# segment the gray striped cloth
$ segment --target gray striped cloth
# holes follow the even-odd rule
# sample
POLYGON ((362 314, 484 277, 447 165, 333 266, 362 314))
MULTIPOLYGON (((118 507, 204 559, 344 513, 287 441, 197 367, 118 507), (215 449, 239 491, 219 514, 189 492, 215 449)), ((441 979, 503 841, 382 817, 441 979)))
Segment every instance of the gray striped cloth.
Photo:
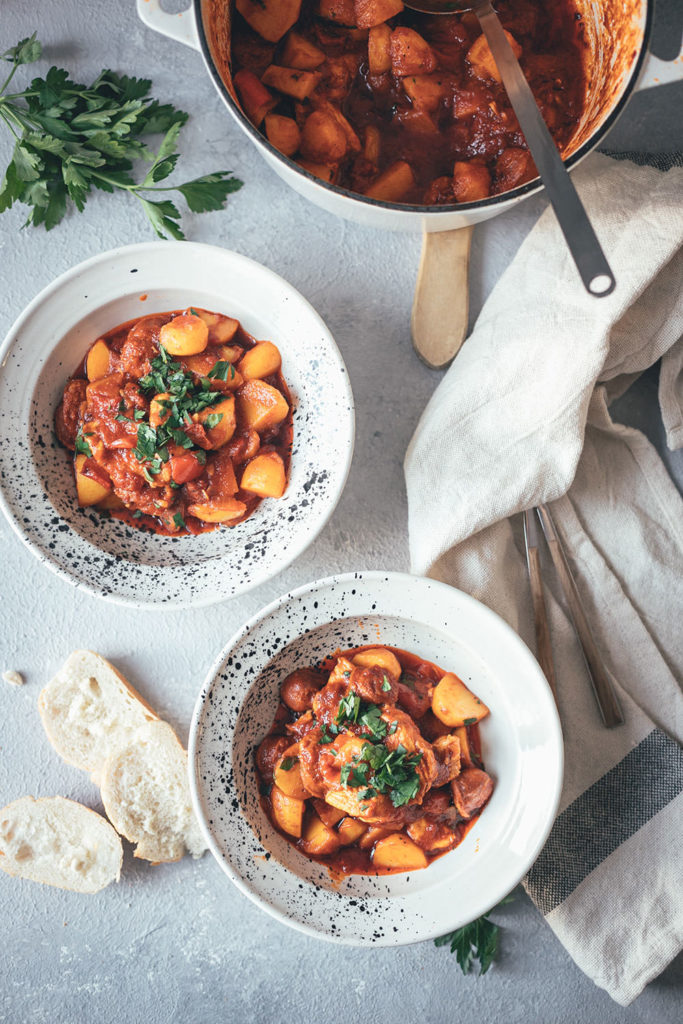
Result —
POLYGON ((602 727, 580 652, 549 562, 544 567, 565 746, 565 778, 558 816, 543 851, 524 881, 529 895, 579 967, 618 1002, 627 1006, 683 946, 683 699, 679 682, 683 676, 683 503, 654 448, 641 433, 613 422, 608 408, 646 368, 661 359, 659 398, 669 448, 683 447, 683 205, 683 173, 680 160, 670 160, 659 169, 595 154, 573 176, 616 274, 618 287, 610 297, 595 301, 582 290, 551 211, 541 216, 489 297, 471 334, 424 412, 405 458, 412 567, 466 590, 499 612, 533 648, 533 620, 519 512, 541 502, 549 502, 591 623, 615 682, 626 722, 612 731, 602 727))

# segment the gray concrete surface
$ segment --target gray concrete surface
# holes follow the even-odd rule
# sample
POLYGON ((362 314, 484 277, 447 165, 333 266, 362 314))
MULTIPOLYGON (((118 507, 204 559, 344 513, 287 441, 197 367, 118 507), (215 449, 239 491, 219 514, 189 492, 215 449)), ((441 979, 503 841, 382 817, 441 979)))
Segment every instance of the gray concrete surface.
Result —
MULTIPOLYGON (((227 638, 246 617, 290 587, 330 573, 361 567, 408 568, 402 456, 415 424, 440 375, 421 367, 411 352, 408 315, 421 242, 416 237, 386 235, 344 223, 305 203, 268 170, 224 111, 196 55, 145 30, 136 20, 132 0, 51 0, 36 7, 21 0, 2 0, 0 50, 38 28, 48 61, 69 66, 81 81, 107 67, 153 78, 155 95, 185 107, 193 116, 183 132, 179 178, 229 166, 247 182, 225 213, 185 218, 189 237, 229 246, 262 262, 288 278, 316 306, 335 334, 349 367, 358 409, 356 454, 347 489, 331 522, 309 551, 271 583, 237 600, 207 609, 161 615, 122 609, 76 592, 42 567, 0 522, 0 669, 17 668, 28 680, 22 691, 0 684, 0 804, 24 794, 64 794, 98 807, 98 792, 79 772, 59 762, 41 731, 36 710, 37 693, 68 653, 79 645, 95 648, 113 660, 185 737, 193 703, 207 668, 227 638)), ((389 1021, 576 1022, 651 1024, 680 1019, 683 958, 679 958, 628 1010, 620 1009, 578 970, 524 895, 494 916, 504 927, 500 960, 485 978, 463 977, 449 952, 425 943, 392 951, 345 950, 303 936, 271 920, 234 889, 211 858, 154 868, 134 861, 127 852, 121 883, 90 899, 0 877, 0 1021, 10 1024, 146 1024, 358 1020, 382 1024, 389 1021)), ((1 283, 0 336, 39 289, 73 264, 106 248, 151 237, 144 215, 125 196, 91 198, 85 216, 70 215, 54 232, 21 231, 22 210, 0 218, 1 283)), ((664 151, 681 144, 681 88, 674 85, 636 98, 609 138, 610 149, 664 151)), ((543 204, 539 199, 475 232, 472 272, 472 318, 543 204)), ((654 369, 620 401, 619 416, 647 430, 661 449, 654 369)), ((681 17, 679 0, 661 0, 654 49, 669 53, 681 17)), ((682 457, 668 455, 669 470, 683 483, 682 457)), ((7 134, 0 131, 2 167, 10 152, 7 134)))

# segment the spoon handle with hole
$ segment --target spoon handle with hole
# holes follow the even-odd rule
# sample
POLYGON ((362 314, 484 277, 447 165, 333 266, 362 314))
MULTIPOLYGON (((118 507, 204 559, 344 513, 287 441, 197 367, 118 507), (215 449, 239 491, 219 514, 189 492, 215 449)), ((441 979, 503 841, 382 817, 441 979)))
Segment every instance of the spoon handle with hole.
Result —
POLYGON ((604 296, 613 292, 616 281, 587 215, 540 112, 533 94, 516 58, 499 20, 488 0, 483 0, 474 7, 511 103, 520 125, 575 263, 586 289, 595 296, 604 296))

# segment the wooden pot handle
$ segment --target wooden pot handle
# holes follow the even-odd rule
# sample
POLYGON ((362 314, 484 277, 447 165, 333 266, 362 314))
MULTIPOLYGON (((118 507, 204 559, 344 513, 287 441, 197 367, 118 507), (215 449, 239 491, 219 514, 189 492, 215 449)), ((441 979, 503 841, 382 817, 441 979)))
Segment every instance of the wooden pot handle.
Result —
POLYGON ((412 311, 411 326, 414 350, 430 368, 441 369, 448 365, 458 352, 467 334, 469 305, 469 258, 473 226, 442 232, 425 233, 412 311))

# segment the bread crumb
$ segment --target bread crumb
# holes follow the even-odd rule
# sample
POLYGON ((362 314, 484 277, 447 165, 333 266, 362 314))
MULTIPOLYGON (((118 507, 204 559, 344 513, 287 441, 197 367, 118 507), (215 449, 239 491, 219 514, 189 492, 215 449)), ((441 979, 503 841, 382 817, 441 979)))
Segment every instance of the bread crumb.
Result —
POLYGON ((18 687, 24 685, 25 681, 22 675, 17 670, 7 670, 2 673, 3 680, 9 684, 18 687))

